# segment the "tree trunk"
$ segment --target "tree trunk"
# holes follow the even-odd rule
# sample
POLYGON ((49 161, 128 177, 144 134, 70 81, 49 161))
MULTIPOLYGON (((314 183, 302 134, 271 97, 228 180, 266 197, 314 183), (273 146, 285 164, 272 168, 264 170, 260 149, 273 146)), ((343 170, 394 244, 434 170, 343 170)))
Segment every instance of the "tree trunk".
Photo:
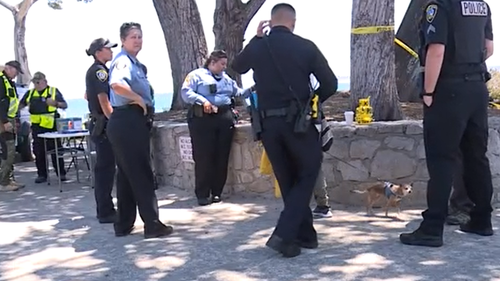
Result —
MULTIPOLYGON (((419 77, 419 59, 416 58, 403 48, 396 46, 396 80, 400 101, 406 102, 409 101, 418 101, 419 99, 420 89, 418 85, 419 77)), ((420 20, 422 16, 423 10, 428 0, 412 0, 409 5, 401 24, 397 32, 396 37, 414 51, 418 53, 418 49, 420 44, 420 39, 418 33, 420 20)))
POLYGON ((31 78, 31 74, 29 69, 28 60, 25 42, 26 26, 26 19, 28 12, 31 7, 38 0, 25 0, 21 2, 15 6, 10 5, 1 0, 0 1, 0 5, 8 9, 12 12, 15 21, 14 28, 14 36, 15 58, 21 65, 24 74, 19 74, 17 77, 17 83, 21 85, 29 85, 31 78))
MULTIPOLYGON (((240 52, 243 47, 244 34, 249 23, 254 16, 264 3, 266 0, 250 0, 246 3, 241 2, 241 0, 216 0, 216 5, 214 13, 214 23, 213 30, 215 37, 215 49, 225 50, 228 56, 228 62, 232 62, 235 56, 240 52)), ((227 74, 238 82, 238 85, 241 86, 241 76, 228 67, 227 74)))
POLYGON ((352 24, 353 32, 351 35, 351 73, 350 80, 351 102, 351 109, 353 110, 357 107, 359 99, 370 96, 371 105, 373 109, 373 116, 375 121, 389 121, 402 119, 402 115, 397 92, 395 80, 395 69, 394 36, 393 25, 394 27, 394 0, 353 0, 352 19, 352 24), (369 30, 365 31, 361 30, 354 32, 354 29, 362 27, 390 27, 379 30, 369 30))
POLYGON ((153 0, 154 5, 163 31, 169 56, 173 82, 173 95, 171 109, 182 109, 186 107, 180 96, 180 90, 186 75, 191 71, 201 66, 206 58, 208 52, 206 40, 199 11, 195 0, 153 0))

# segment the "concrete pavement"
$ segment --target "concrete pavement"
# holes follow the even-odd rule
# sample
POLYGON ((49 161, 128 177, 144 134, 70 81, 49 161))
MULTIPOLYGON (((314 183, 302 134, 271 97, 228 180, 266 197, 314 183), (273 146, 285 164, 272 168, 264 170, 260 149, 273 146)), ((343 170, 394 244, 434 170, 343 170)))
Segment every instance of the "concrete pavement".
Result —
MULTIPOLYGON (((57 185, 32 184, 35 177, 33 164, 17 166, 17 180, 28 184, 26 188, 18 192, 0 193, 0 281, 39 281, 54 280, 61 281, 128 280, 141 281, 158 280, 181 281, 207 280, 220 281, 245 281, 312 280, 319 281, 360 280, 364 281, 387 280, 413 281, 420 280, 500 280, 500 235, 487 238, 464 234, 451 227, 446 228, 445 246, 437 249, 403 246, 398 239, 399 233, 417 227, 421 210, 404 210, 399 219, 383 218, 381 210, 376 217, 366 217, 363 209, 334 206, 333 218, 318 220, 315 224, 320 236, 320 247, 315 250, 305 250, 298 258, 286 259, 263 246, 273 228, 282 206, 281 201, 263 198, 245 198, 234 196, 217 205, 197 207, 191 194, 165 187, 158 191, 161 218, 174 226, 174 234, 166 238, 146 240, 142 239, 142 222, 139 217, 133 235, 121 238, 114 238, 112 226, 99 224, 95 218, 93 191, 85 183, 65 183, 63 193, 59 193, 57 185)), ((500 213, 495 210, 495 226, 500 225, 500 213)))

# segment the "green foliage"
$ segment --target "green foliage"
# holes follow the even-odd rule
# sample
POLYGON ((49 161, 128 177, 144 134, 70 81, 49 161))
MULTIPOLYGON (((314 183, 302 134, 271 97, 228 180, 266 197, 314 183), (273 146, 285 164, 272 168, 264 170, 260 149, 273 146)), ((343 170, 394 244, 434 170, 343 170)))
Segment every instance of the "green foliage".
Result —
POLYGON ((492 76, 491 80, 487 83, 487 86, 491 97, 496 101, 500 101, 500 71, 496 70, 490 70, 490 72, 492 76))
MULTIPOLYGON (((52 8, 53 9, 58 10, 62 10, 63 6, 63 0, 48 0, 48 6, 52 8)), ((88 3, 92 2, 92 0, 76 0, 77 2, 81 2, 88 3)))

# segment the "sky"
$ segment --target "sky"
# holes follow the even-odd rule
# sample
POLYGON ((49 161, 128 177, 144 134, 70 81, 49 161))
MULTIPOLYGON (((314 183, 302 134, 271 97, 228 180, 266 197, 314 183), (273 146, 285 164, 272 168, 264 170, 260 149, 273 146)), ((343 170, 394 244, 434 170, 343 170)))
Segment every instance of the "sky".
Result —
MULTIPOLYGON (((94 0, 90 4, 80 3, 75 0, 64 0, 63 10, 54 10, 48 7, 47 0, 40 0, 30 9, 27 20, 26 43, 30 69, 32 74, 38 70, 46 74, 49 84, 59 88, 67 100, 82 98, 85 91, 85 83, 84 79, 86 71, 94 61, 84 53, 93 39, 103 37, 119 43, 119 28, 122 23, 130 21, 139 22, 143 28, 143 48, 137 58, 148 67, 148 77, 156 93, 172 93, 171 72, 167 50, 162 30, 152 1, 140 0, 94 0)), ((296 8, 297 14, 296 34, 314 41, 326 57, 334 73, 340 78, 348 78, 350 71, 350 52, 351 0, 291 0, 287 1, 296 8)), ((11 12, 0 6, 0 25, 3 31, 0 47, 0 65, 14 58, 13 30, 14 24, 11 12)), ((212 31, 215 0, 196 0, 201 16, 209 51, 214 48, 214 36, 212 31)), ((284 0, 267 0, 250 23, 245 34, 246 42, 254 36, 259 21, 269 19, 271 7, 284 0)), ((401 22, 410 0, 396 0, 395 23, 397 29, 401 22)), ((495 18, 495 11, 500 11, 500 0, 488 0, 493 13, 493 30, 500 30, 500 19, 495 18)), ((500 65, 500 51, 488 60, 488 65, 500 65)), ((253 84, 251 72, 243 76, 243 86, 247 87, 253 84)), ((20 0, 3 0, 10 4, 15 4, 20 0)), ((115 54, 120 50, 115 49, 115 54)))

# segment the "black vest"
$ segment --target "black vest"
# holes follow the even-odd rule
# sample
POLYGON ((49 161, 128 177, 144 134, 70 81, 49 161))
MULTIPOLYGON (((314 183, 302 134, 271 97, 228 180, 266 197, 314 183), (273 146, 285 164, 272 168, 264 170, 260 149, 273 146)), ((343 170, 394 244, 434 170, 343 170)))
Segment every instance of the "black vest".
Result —
MULTIPOLYGON (((485 29, 489 13, 489 6, 482 0, 471 1, 453 0, 435 0, 429 4, 438 3, 440 7, 444 7, 448 15, 448 42, 445 51, 444 60, 441 73, 445 76, 450 75, 484 72, 487 71, 484 64, 486 51, 485 48, 485 29)), ((421 65, 425 65, 426 46, 424 46, 424 35, 426 31, 421 29, 420 36, 422 47, 420 51, 421 59, 421 65)), ((425 20, 425 11, 422 19, 425 20)))

